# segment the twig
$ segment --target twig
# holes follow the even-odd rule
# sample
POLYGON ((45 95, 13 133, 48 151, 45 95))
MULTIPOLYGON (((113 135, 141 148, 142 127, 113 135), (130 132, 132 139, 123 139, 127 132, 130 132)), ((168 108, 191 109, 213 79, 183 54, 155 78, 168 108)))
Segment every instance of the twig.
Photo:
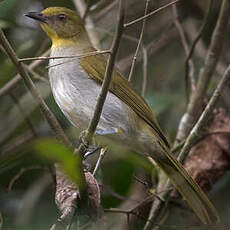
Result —
POLYGON ((19 62, 33 61, 36 60, 42 60, 59 59, 64 59, 81 58, 91 56, 102 54, 111 53, 111 50, 104 50, 102 51, 95 51, 83 54, 77 55, 61 56, 43 57, 45 56, 37 57, 23 58, 19 59, 19 62))
MULTIPOLYGON (((110 209, 104 209, 104 212, 112 213, 123 214, 127 215, 127 217, 131 215, 137 216, 139 218, 145 221, 150 222, 152 221, 145 218, 145 217, 141 215, 133 209, 129 210, 124 210, 116 208, 112 208, 110 209)), ((151 223, 153 224, 151 225, 164 227, 170 229, 175 229, 175 226, 171 226, 163 225, 156 223, 151 223)))
MULTIPOLYGON (((146 18, 143 19, 142 27, 140 35, 137 46, 135 53, 133 57, 133 58, 129 74, 128 79, 128 81, 132 81, 131 80, 133 74, 134 68, 136 61, 137 57, 142 41, 144 33, 146 22, 146 18)), ((148 10, 148 8, 150 0, 146 0, 144 13, 144 17, 147 14, 148 10)))
MULTIPOLYGON (((15 77, 14 77, 8 82, 0 89, 0 97, 5 95, 9 93, 22 79, 18 73, 15 77)), ((37 60, 33 62, 27 67, 31 70, 32 70, 40 65, 42 62, 41 60, 37 60)), ((48 50, 41 55, 44 56, 45 56, 49 54, 50 52, 50 50, 48 50)))
POLYGON ((85 21, 85 17, 86 18, 89 11, 92 3, 91 4, 91 0, 88 0, 87 3, 87 5, 84 13, 82 17, 82 20, 85 21))
POLYGON ((32 123, 29 118, 26 114, 23 108, 17 98, 17 97, 14 96, 13 92, 12 92, 9 94, 11 98, 14 102, 18 108, 23 117, 31 132, 34 137, 37 136, 35 129, 32 123))
POLYGON ((22 78, 23 78, 25 85, 32 95, 34 99, 38 104, 40 108, 42 113, 46 119, 49 124, 51 128, 54 132, 57 138, 62 142, 69 146, 71 145, 71 143, 58 122, 56 118, 47 106, 31 80, 28 75, 22 64, 19 61, 16 55, 16 54, 10 45, 1 29, 0 32, 0 42, 4 48, 8 56, 14 64, 22 78))
MULTIPOLYGON (((0 43, 4 48, 8 56, 14 64, 22 78, 23 78, 25 84, 27 88, 33 97, 34 99, 38 104, 43 115, 46 119, 52 130, 56 136, 60 141, 68 146, 72 147, 72 143, 69 140, 59 123, 56 118, 53 114, 49 109, 39 93, 31 80, 28 75, 22 64, 18 60, 16 54, 10 45, 1 29, 0 32, 0 43)), ((79 170, 79 176, 81 172, 82 188, 85 188, 83 189, 79 189, 80 197, 88 198, 88 194, 86 181, 85 176, 83 170, 82 162, 79 162, 80 166, 78 167, 82 169, 82 171, 79 170)), ((86 203, 89 199, 83 199, 86 203)))
MULTIPOLYGON (((145 48, 147 52, 148 56, 150 56, 163 48, 167 45, 167 46, 178 38, 178 33, 175 33, 175 30, 170 33, 169 34, 169 29, 168 26, 166 31, 165 29, 159 39, 148 44, 145 48)), ((123 72, 127 71, 127 70, 131 64, 131 61, 129 60, 132 60, 133 54, 132 54, 118 61, 118 65, 120 70, 123 72)), ((125 34, 123 35, 124 39, 128 39, 131 41, 138 43, 138 39, 132 37, 125 34)), ((143 56, 143 55, 137 57, 137 62, 139 62, 143 56)), ((143 49, 143 44, 142 47, 142 53, 144 52, 143 49)))
MULTIPOLYGON (((92 12, 93 14, 95 10, 99 12, 95 14, 93 18, 96 20, 98 20, 103 17, 111 11, 117 4, 118 0, 114 0, 112 1, 107 5, 103 5, 103 1, 99 1, 99 2, 93 10, 92 8, 92 12), (99 3, 102 2, 102 4, 99 3)), ((105 0, 104 2, 106 2, 105 0)))
MULTIPOLYGON (((215 29, 213 33, 211 42, 206 59, 204 69, 200 73, 197 86, 195 91, 192 95, 190 104, 188 106, 187 112, 181 119, 177 134, 176 139, 174 146, 181 140, 185 139, 195 122, 197 118, 200 114, 199 111, 201 107, 201 104, 206 93, 212 75, 214 71, 221 52, 224 38, 225 29, 228 23, 228 19, 230 14, 230 2, 227 0, 223 0, 215 29)), ((198 125, 193 131, 191 136, 187 139, 178 159, 183 161, 187 153, 190 148, 193 141, 194 136, 198 135, 197 131, 199 131, 201 127, 198 125)), ((153 204, 152 209, 151 217, 153 220, 157 220, 163 208, 164 203, 159 200, 155 200, 153 204)), ((163 175, 157 186, 157 190, 165 189, 171 186, 165 175, 163 175), (164 183, 165 180, 168 183, 164 183)), ((169 196, 169 192, 166 192, 161 195, 165 200, 169 196)), ((201 120, 209 114, 207 114, 202 116, 201 120)), ((225 78, 230 78, 228 77, 225 74, 225 78)), ((207 111, 212 111, 208 109, 207 111)))
MULTIPOLYGON (((101 189, 103 192, 103 193, 108 194, 122 201, 124 201, 128 199, 127 197, 123 196, 112 190, 109 186, 102 184, 99 185, 101 189)), ((129 200, 131 200, 130 198, 129 200)))
POLYGON ((150 188, 149 184, 145 181, 141 179, 134 175, 134 179, 138 182, 142 184, 145 188, 149 189, 150 188))
MULTIPOLYGON (((186 56, 190 55, 189 54, 189 47, 187 39, 183 27, 178 18, 179 18, 178 14, 177 7, 176 5, 172 5, 173 18, 174 22, 175 25, 179 33, 182 45, 184 49, 186 56)), ((185 78, 185 82, 186 90, 187 101, 188 101, 190 93, 190 89, 192 93, 195 89, 195 69, 194 64, 192 60, 190 60, 189 59, 188 64, 190 68, 190 72, 188 74, 188 78, 185 78), (190 85, 191 87, 188 86, 190 85)))
POLYGON ((32 75, 35 80, 38 80, 48 84, 49 82, 47 78, 46 80, 46 78, 41 76, 33 70, 28 67, 28 66, 24 64, 23 67, 24 65, 24 67, 28 72, 29 73, 32 75))
POLYGON ((190 134, 186 140, 186 141, 178 157, 179 162, 183 162, 190 150, 194 143, 200 136, 200 132, 206 123, 208 119, 209 116, 213 110, 219 98, 225 87, 229 84, 230 80, 230 65, 229 65, 219 83, 212 96, 207 105, 205 109, 201 115, 198 121, 191 131, 190 134))
MULTIPOLYGON (((201 137, 197 140, 196 141, 194 145, 195 145, 199 142, 210 136, 215 135, 224 135, 229 134, 230 136, 230 132, 224 131, 218 131, 216 132, 206 133, 201 137)), ((174 147, 171 149, 171 153, 173 154, 177 154, 175 153, 177 152, 184 146, 185 142, 185 140, 182 141, 174 147)))
POLYGON ((34 135, 30 132, 26 132, 28 133, 22 135, 18 137, 17 137, 11 141, 8 141, 5 145, 1 146, 1 151, 0 156, 2 159, 8 154, 12 152, 17 151, 21 148, 20 147, 24 146, 28 143, 34 139, 34 135))
POLYGON ((208 9, 204 19, 201 27, 196 37, 192 43, 191 47, 188 53, 186 51, 187 58, 186 56, 185 65, 185 82, 187 82, 186 85, 187 88, 189 76, 190 76, 191 82, 192 84, 192 80, 194 81, 194 85, 191 86, 195 88, 195 79, 193 75, 196 74, 193 72, 195 71, 191 69, 190 73, 189 71, 189 67, 192 68, 194 68, 194 65, 192 61, 191 63, 191 58, 193 54, 195 48, 203 33, 206 28, 207 24, 208 24, 211 13, 211 11, 213 4, 213 0, 209 0, 208 9))
POLYGON ((18 210, 18 214, 16 218, 16 222, 19 224, 24 224, 28 222, 30 220, 31 216, 31 215, 36 208, 35 208, 37 203, 39 200, 39 199, 44 192, 52 182, 51 175, 46 173, 32 183, 32 184, 26 192, 23 197, 21 201, 20 209, 18 210))
MULTIPOLYGON (((91 42, 92 42, 93 46, 99 50, 101 49, 100 42, 100 41, 96 32, 94 23, 93 19, 89 16, 86 18, 85 19, 85 26, 91 42)), ((85 0, 72 0, 76 8, 79 12, 82 19, 84 15, 84 14, 86 11, 86 5, 84 1, 85 0)))
POLYGON ((124 23, 124 28, 126 28, 134 24, 147 18, 165 9, 174 4, 175 4, 181 0, 177 0, 175 1, 174 1, 161 7, 160 7, 157 9, 147 14, 146 15, 136 19, 132 21, 125 24, 124 23))
MULTIPOLYGON (((87 130, 86 133, 85 139, 90 142, 100 118, 100 117, 107 93, 109 89, 109 84, 112 77, 113 69, 115 61, 116 54, 118 50, 119 44, 123 30, 124 16, 124 0, 120 0, 119 9, 119 21, 117 26, 117 30, 112 44, 111 53, 109 57, 104 80, 103 82, 101 91, 99 96, 98 97, 97 103, 94 112, 94 114, 90 122, 87 130)), ((80 202, 79 207, 83 207, 84 204, 84 208, 88 208, 87 204, 89 204, 88 199, 88 192, 86 193, 80 194, 80 202)), ((83 155, 82 154, 85 149, 84 145, 80 144, 79 148, 75 152, 80 154, 81 157, 83 155)), ((74 212, 75 208, 73 208, 73 210, 67 215, 65 215, 65 219, 60 221, 62 222, 65 221, 66 218, 71 219, 71 216, 74 212)), ((56 229, 58 225, 53 225, 52 229, 56 229)))
POLYGON ((218 19, 217 20, 216 26, 213 33, 210 46, 209 45, 208 53, 206 57, 205 64, 203 68, 200 72, 195 92, 193 93, 190 101, 188 105, 187 112, 183 116, 180 122, 176 138, 175 145, 179 141, 183 140, 188 134, 196 121, 200 115, 203 101, 203 99, 205 96, 212 76, 214 72, 221 53, 224 42, 224 35, 226 31, 226 27, 228 24, 228 20, 230 16, 230 2, 227 0, 223 0, 222 3, 218 19))
MULTIPOLYGON (((204 41, 200 40, 199 40, 194 51, 194 54, 192 55, 195 55, 203 62, 206 56, 208 48, 204 43, 204 41)), ((186 31, 188 35, 193 41, 195 39, 198 32, 194 22, 192 19, 188 19, 186 23, 187 28, 190 28, 186 31)), ((220 60, 217 64, 215 72, 220 76, 222 76, 224 73, 227 67, 226 63, 225 65, 225 60, 221 60, 220 58, 220 60)))
POLYGON ((31 170, 39 170, 44 168, 40 166, 29 166, 31 167, 21 168, 20 170, 11 180, 8 186, 8 191, 11 191, 13 186, 18 179, 26 172, 30 171, 31 170))
POLYGON ((142 44, 143 63, 142 67, 143 71, 143 75, 142 88, 141 93, 142 97, 145 97, 147 86, 148 74, 147 70, 148 71, 147 67, 148 63, 148 57, 147 50, 142 44))
MULTIPOLYGON (((230 64, 224 74, 224 75, 218 85, 207 105, 199 120, 194 127, 185 142, 184 146, 181 151, 178 157, 178 161, 179 161, 183 162, 189 151, 194 144, 195 140, 197 140, 199 137, 200 130, 203 128, 208 117, 214 108, 221 93, 226 85, 229 83, 230 79, 230 64)), ((161 180, 158 185, 157 190, 160 191, 163 189, 165 192, 162 193, 161 196, 162 199, 166 200, 169 195, 169 191, 166 190, 169 189, 171 185, 169 181, 170 180, 165 180, 167 179, 165 175, 163 176, 162 174, 161 180)), ((150 218, 152 220, 157 220, 159 216, 162 211, 164 204, 163 202, 157 199, 156 199, 153 204, 151 211, 150 218)), ((150 228, 145 228, 145 230, 149 229, 150 228)))
POLYGON ((102 148, 100 152, 100 154, 95 167, 93 172, 93 176, 95 176, 96 173, 104 157, 106 152, 107 152, 107 148, 102 148))
POLYGON ((123 31, 124 18, 125 2, 124 0, 120 0, 119 3, 119 19, 116 31, 111 48, 111 53, 109 57, 108 62, 106 69, 105 76, 100 94, 98 97, 97 103, 94 112, 93 116, 89 124, 87 131, 87 138, 85 139, 91 139, 92 136, 95 131, 100 118, 100 117, 103 107, 109 88, 110 82, 112 78, 113 68, 114 68, 115 60, 119 45, 123 31))

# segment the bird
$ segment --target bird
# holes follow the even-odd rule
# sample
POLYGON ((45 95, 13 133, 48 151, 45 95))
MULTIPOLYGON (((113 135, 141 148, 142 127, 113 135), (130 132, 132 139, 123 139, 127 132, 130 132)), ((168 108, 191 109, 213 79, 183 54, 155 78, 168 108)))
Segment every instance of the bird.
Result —
MULTIPOLYGON (((98 96, 100 94, 101 88, 105 74, 107 59, 103 54, 93 55, 84 55, 96 51, 89 38, 81 18, 76 12, 64 7, 49 7, 39 12, 28 12, 26 16, 38 21, 41 27, 52 42, 51 52, 50 57, 76 56, 68 59, 49 59, 49 79, 54 99, 61 110, 71 123, 81 131, 87 129, 89 123, 93 115, 98 96)), ((180 162, 179 163, 170 152, 170 146, 167 139, 163 133, 150 107, 132 86, 130 82, 115 68, 113 72, 112 78, 101 116, 96 130, 96 134, 110 134, 109 137, 116 143, 124 143, 136 152, 141 153, 147 153, 169 178, 171 182, 181 194, 202 222, 205 224, 217 223, 219 219, 218 213, 213 205, 199 186, 189 175, 180 162)))

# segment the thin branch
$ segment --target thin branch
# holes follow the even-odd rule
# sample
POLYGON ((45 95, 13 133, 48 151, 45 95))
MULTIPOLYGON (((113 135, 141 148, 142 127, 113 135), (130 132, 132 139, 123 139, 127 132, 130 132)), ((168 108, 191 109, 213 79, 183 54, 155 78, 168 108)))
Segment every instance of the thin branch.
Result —
MULTIPOLYGON (((85 26, 91 42, 92 42, 93 46, 97 48, 99 50, 101 49, 100 42, 99 38, 95 29, 94 21, 89 15, 86 19, 85 17, 85 26)), ((79 12, 82 19, 83 17, 87 7, 84 0, 72 0, 76 8, 79 12)))
MULTIPOLYGON (((173 42, 179 37, 174 28, 171 28, 174 30, 170 31, 168 30, 170 29, 167 25, 167 31, 165 28, 160 37, 160 38, 148 44, 145 48, 147 52, 148 56, 150 56, 157 52, 166 46, 171 45, 169 44, 173 42)), ((118 65, 120 70, 123 72, 128 71, 126 70, 130 67, 133 56, 133 54, 132 54, 118 61, 118 65)), ((138 43, 138 39, 135 38, 124 34, 124 39, 127 39, 136 43, 138 43)), ((142 59, 143 55, 137 57, 137 62, 140 62, 142 59)), ((143 44, 142 47, 142 53, 144 52, 143 49, 143 44)))
POLYGON ((47 188, 51 185, 52 181, 50 174, 46 173, 32 183, 32 184, 29 188, 24 195, 21 200, 21 204, 20 206, 17 214, 18 214, 15 221, 19 224, 21 224, 25 225, 26 222, 27 224, 30 219, 31 221, 31 216, 33 212, 34 211, 35 211, 38 204, 40 198, 47 188))
POLYGON ((175 1, 174 1, 161 7, 160 7, 157 9, 147 14, 146 15, 136 19, 132 21, 125 24, 124 23, 124 28, 126 28, 132 25, 145 19, 159 12, 160 12, 165 9, 174 4, 175 4, 181 0, 177 0, 175 1))
MULTIPOLYGON (((214 108, 224 88, 230 81, 230 64, 224 74, 217 87, 207 105, 199 120, 194 127, 185 142, 184 146, 181 151, 178 157, 178 161, 179 161, 183 162, 192 146, 193 146, 195 142, 200 136, 200 132, 206 123, 208 116, 210 115, 214 108)), ((158 220, 160 214, 161 214, 164 207, 164 202, 163 202, 158 199, 154 200, 150 215, 152 221, 153 220, 158 220)), ((167 179, 166 175, 162 175, 161 180, 158 184, 157 190, 160 191, 165 190, 163 191, 166 191, 161 194, 161 199, 166 200, 169 195, 169 191, 166 190, 171 187, 171 183, 167 179)), ((150 229, 150 226, 146 226, 145 230, 150 229)))
POLYGON ((88 15, 92 2, 91 4, 91 0, 88 0, 87 3, 87 5, 84 13, 82 17, 82 20, 85 21, 86 16, 87 18, 87 13, 88 15))
POLYGON ((1 150, 0 157, 2 158, 11 153, 17 151, 23 146, 30 142, 34 139, 34 135, 30 132, 26 132, 28 133, 22 135, 15 138, 11 141, 8 141, 5 145, 1 146, 1 150))
POLYGON ((142 88, 141 93, 142 97, 145 97, 147 87, 148 73, 148 55, 147 50, 142 44, 143 63, 142 67, 143 71, 143 75, 142 88))
MULTIPOLYGON (((110 81, 112 77, 113 70, 115 62, 116 53, 117 53, 123 30, 124 18, 124 0, 120 0, 119 5, 119 21, 117 26, 117 30, 112 44, 111 53, 109 57, 108 62, 106 69, 105 76, 100 94, 98 97, 97 103, 94 112, 94 114, 89 124, 88 128, 84 137, 87 141, 91 141, 92 135, 93 135, 99 121, 102 110, 109 87, 110 81)), ((89 203, 88 198, 88 192, 84 192, 83 194, 80 194, 80 202, 79 207, 82 207, 87 208, 89 203)), ((81 156, 85 148, 83 144, 80 144, 79 148, 74 152, 77 153, 81 156)), ((73 207, 71 211, 66 215, 63 214, 65 218, 71 219, 71 215, 75 213, 75 208, 73 207)), ((53 225, 52 229, 56 229, 58 225, 53 225)), ((65 221, 65 220, 61 220, 61 222, 65 221)))
POLYGON ((119 3, 119 18, 115 36, 114 37, 111 49, 111 53, 109 57, 108 62, 106 69, 105 76, 100 94, 98 97, 97 103, 95 108, 94 113, 87 130, 87 134, 88 138, 85 139, 91 139, 92 136, 95 131, 101 115, 103 107, 109 88, 110 82, 112 79, 112 75, 115 62, 116 55, 119 47, 119 43, 120 43, 123 31, 124 18, 125 2, 124 0, 120 0, 119 3))
POLYGON ((200 136, 200 132, 206 123, 208 119, 209 116, 213 110, 219 98, 225 87, 229 84, 230 80, 230 65, 229 65, 219 83, 212 96, 207 105, 205 109, 201 115, 198 121, 191 131, 190 134, 186 140, 186 141, 178 157, 178 161, 183 162, 190 150, 194 143, 200 136))
POLYGON ((2 45, 6 52, 8 56, 14 64, 22 78, 23 78, 25 84, 27 88, 30 92, 34 99, 38 104, 42 113, 46 119, 49 124, 51 128, 54 132, 57 138, 62 142, 71 147, 71 143, 60 125, 56 118, 50 110, 42 98, 40 94, 37 90, 34 84, 28 75, 22 64, 20 62, 10 44, 4 34, 2 30, 0 30, 0 44, 2 45))
MULTIPOLYGON (((196 46, 193 52, 193 55, 197 55, 195 56, 199 58, 199 60, 203 62, 206 56, 208 48, 204 43, 204 41, 200 40, 199 41, 196 46)), ((193 20, 192 19, 188 19, 186 23, 188 29, 186 31, 191 40, 193 41, 196 37, 198 33, 197 29, 193 20)), ((221 60, 220 58, 220 60, 217 64, 215 72, 216 73, 220 76, 222 76, 224 73, 227 67, 226 63, 225 65, 225 60, 221 60)))
MULTIPOLYGON (((22 79, 20 75, 18 74, 14 77, 3 86, 0 90, 0 97, 5 95, 9 93, 22 79)), ((37 60, 33 62, 27 67, 31 70, 32 70, 39 66, 42 62, 41 60, 37 60)), ((50 52, 50 50, 45 51, 42 55, 43 56, 45 56, 49 54, 50 52)))
MULTIPOLYGON (((14 64, 22 78, 23 78, 25 84, 29 92, 30 92, 34 99, 37 104, 38 104, 43 115, 46 119, 52 130, 56 136, 60 141, 68 146, 72 147, 72 143, 69 140, 59 123, 42 98, 40 94, 37 90, 34 84, 28 75, 22 64, 18 59, 15 53, 7 39, 1 29, 0 32, 0 44, 2 45, 6 52, 8 56, 14 64)), ((79 190, 80 196, 81 197, 86 197, 88 194, 85 176, 82 169, 81 175, 82 183, 82 188, 84 188, 84 190, 79 190)), ((82 165, 78 166, 83 169, 82 165)))
POLYGON ((26 65, 25 64, 23 65, 26 70, 32 75, 35 80, 38 80, 48 84, 49 82, 47 78, 46 80, 46 78, 41 76, 33 70, 26 65))
MULTIPOLYGON (((194 145, 195 145, 199 142, 210 136, 215 135, 226 135, 226 134, 230 135, 230 132, 224 131, 215 131, 217 132, 206 133, 197 140, 195 141, 194 145)), ((171 153, 175 155, 176 153, 177 152, 184 146, 185 142, 185 140, 182 141, 174 147, 171 149, 171 153)))
POLYGON ((116 208, 112 208, 108 209, 104 209, 104 212, 111 213, 123 214, 127 215, 128 218, 131 215, 133 215, 147 222, 152 222, 152 225, 157 226, 159 226, 170 229, 174 229, 177 227, 173 226, 169 226, 156 223, 154 223, 150 220, 146 219, 145 217, 141 215, 136 211, 134 209, 128 210, 124 210, 116 208))
MULTIPOLYGON (((191 82, 191 84, 193 79, 194 83, 195 84, 195 80, 193 74, 194 76, 194 70, 192 69, 189 72, 189 68, 195 68, 193 62, 191 62, 191 58, 195 49, 196 45, 200 39, 209 21, 209 19, 211 15, 211 11, 213 4, 214 1, 213 0, 209 0, 208 9, 204 19, 201 27, 195 39, 194 40, 188 53, 186 51, 187 58, 186 56, 185 65, 185 82, 189 83, 188 82, 189 77, 190 75, 191 82)), ((192 85, 192 86, 195 90, 195 85, 192 85)), ((186 86, 188 85, 187 83, 186 86)))
MULTIPOLYGON (((93 18, 98 21, 99 20, 111 11, 117 4, 118 0, 114 0, 112 1, 108 4, 103 6, 103 1, 99 1, 94 9, 92 9, 92 12, 94 15, 93 18), (95 14, 94 13, 94 11, 98 11, 95 14), (102 4, 99 3, 102 2, 102 4)), ((107 2, 105 1, 104 1, 105 4, 107 2)))
POLYGON ((21 168, 19 172, 12 178, 8 186, 8 190, 9 192, 11 191, 13 186, 17 180, 21 177, 22 177, 23 174, 29 171, 34 170, 36 170, 45 169, 41 166, 28 166, 30 167, 22 168, 21 168))
POLYGON ((100 152, 100 154, 95 167, 93 172, 93 176, 95 176, 96 173, 104 157, 106 152, 107 152, 107 148, 102 148, 100 152))
MULTIPOLYGON (((184 49, 186 56, 190 55, 189 54, 189 47, 185 32, 181 23, 180 23, 178 14, 177 7, 176 5, 172 5, 173 18, 174 22, 175 25, 179 33, 182 45, 184 49)), ((192 93, 195 89, 195 69, 194 64, 192 60, 189 60, 188 64, 190 68, 190 71, 188 75, 188 78, 185 78, 186 92, 187 100, 189 99, 190 91, 190 89, 192 93), (189 86, 189 84, 191 86, 191 90, 189 86)))
POLYGON ((14 96, 13 92, 12 92, 9 94, 11 98, 18 108, 23 117, 25 122, 28 126, 28 127, 30 130, 33 136, 36 137, 37 135, 34 127, 28 116, 26 114, 23 107, 22 106, 18 100, 17 97, 14 96))
POLYGON ((183 140, 188 134, 201 113, 202 103, 208 89, 208 87, 220 56, 224 42, 225 34, 229 19, 230 15, 230 2, 227 0, 223 0, 220 10, 219 16, 212 36, 211 43, 209 47, 204 66, 201 71, 200 71, 196 89, 192 96, 190 101, 188 105, 187 111, 182 118, 180 122, 176 138, 175 145, 179 141, 183 140))
POLYGON ((100 187, 102 191, 104 194, 108 194, 122 201, 126 201, 128 198, 119 194, 111 189, 110 187, 103 184, 100 184, 100 187))
POLYGON ((33 61, 36 60, 41 60, 45 61, 43 60, 58 59, 64 59, 81 58, 91 56, 102 54, 107 54, 111 53, 111 50, 105 50, 101 51, 95 51, 83 54, 77 55, 61 56, 43 57, 45 56, 37 57, 23 58, 19 59, 19 62, 33 61))
MULTIPOLYGON (((134 68, 136 61, 137 57, 142 41, 144 33, 146 23, 146 19, 147 18, 143 19, 142 27, 140 35, 137 46, 135 53, 133 57, 133 58, 129 74, 128 79, 128 81, 131 81, 134 69, 134 68)), ((146 0, 144 14, 144 16, 146 16, 148 11, 148 8, 150 0, 146 0)))

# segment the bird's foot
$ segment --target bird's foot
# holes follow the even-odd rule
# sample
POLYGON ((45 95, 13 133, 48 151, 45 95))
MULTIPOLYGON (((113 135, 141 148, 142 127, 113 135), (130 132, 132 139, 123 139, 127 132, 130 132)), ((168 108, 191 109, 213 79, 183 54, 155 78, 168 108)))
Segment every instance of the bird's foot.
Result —
POLYGON ((83 152, 82 153, 84 161, 88 156, 89 156, 96 152, 100 149, 101 149, 101 147, 93 145, 89 145, 89 142, 87 138, 86 139, 87 135, 87 131, 82 131, 79 138, 84 148, 83 152))
POLYGON ((99 146, 98 146, 91 145, 87 147, 83 153, 83 158, 84 160, 89 156, 95 153, 102 148, 99 146))

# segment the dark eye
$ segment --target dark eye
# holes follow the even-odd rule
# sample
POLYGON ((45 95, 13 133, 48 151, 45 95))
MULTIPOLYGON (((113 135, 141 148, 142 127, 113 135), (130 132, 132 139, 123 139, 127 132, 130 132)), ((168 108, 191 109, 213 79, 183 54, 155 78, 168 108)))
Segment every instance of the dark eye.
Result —
POLYGON ((62 21, 66 20, 67 16, 65 14, 61 14, 57 16, 59 20, 63 20, 62 21))

